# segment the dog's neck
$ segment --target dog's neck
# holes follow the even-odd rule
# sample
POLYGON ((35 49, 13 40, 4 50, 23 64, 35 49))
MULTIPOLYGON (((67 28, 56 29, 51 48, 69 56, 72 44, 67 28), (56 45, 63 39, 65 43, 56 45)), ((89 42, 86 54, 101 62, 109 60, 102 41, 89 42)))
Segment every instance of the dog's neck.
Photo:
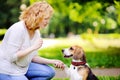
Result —
POLYGON ((87 63, 84 61, 78 60, 74 60, 74 58, 71 63, 72 65, 76 66, 85 65, 87 63))

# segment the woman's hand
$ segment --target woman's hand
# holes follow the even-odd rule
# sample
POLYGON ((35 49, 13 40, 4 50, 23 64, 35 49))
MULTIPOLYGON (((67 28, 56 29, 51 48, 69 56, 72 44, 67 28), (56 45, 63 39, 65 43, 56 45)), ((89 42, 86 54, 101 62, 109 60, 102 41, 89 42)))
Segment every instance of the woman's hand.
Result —
POLYGON ((65 67, 63 62, 59 60, 52 60, 56 68, 64 69, 64 67, 65 67))
POLYGON ((34 43, 33 46, 32 46, 34 50, 35 50, 39 49, 42 45, 43 44, 43 40, 41 38, 37 39, 34 43))

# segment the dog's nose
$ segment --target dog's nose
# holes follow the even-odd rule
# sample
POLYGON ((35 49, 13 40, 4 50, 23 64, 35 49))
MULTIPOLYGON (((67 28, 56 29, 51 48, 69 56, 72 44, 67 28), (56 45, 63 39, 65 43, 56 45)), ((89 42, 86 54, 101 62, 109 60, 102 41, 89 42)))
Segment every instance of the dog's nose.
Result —
POLYGON ((64 52, 64 49, 62 49, 62 52, 64 52))

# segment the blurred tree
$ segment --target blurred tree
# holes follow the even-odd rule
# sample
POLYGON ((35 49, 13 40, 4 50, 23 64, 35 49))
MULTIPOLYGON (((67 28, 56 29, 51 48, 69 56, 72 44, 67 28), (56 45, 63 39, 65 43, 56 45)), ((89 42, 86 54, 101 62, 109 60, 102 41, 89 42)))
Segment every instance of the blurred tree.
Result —
POLYGON ((22 1, 14 0, 0 0, 0 20, 1 18, 0 24, 0 28, 9 28, 11 24, 12 25, 14 22, 18 21, 18 18, 20 14, 20 7, 21 3, 26 3, 29 1, 25 0, 20 0, 22 1))
POLYGON ((49 26, 50 26, 49 29, 49 33, 55 33, 56 36, 59 36, 65 34, 65 35, 69 33, 69 32, 73 32, 75 34, 79 34, 85 32, 90 28, 93 31, 91 32, 100 33, 98 32, 103 33, 107 33, 110 31, 108 30, 115 29, 112 31, 114 32, 116 31, 114 31, 117 26, 115 21, 116 15, 115 16, 114 11, 111 13, 108 12, 107 9, 108 8, 115 3, 111 0, 112 1, 105 1, 103 2, 99 0, 94 1, 88 0, 84 1, 83 4, 80 0, 78 1, 71 0, 65 1, 66 0, 57 1, 49 0, 48 2, 52 4, 55 10, 54 18, 51 19, 51 22, 49 26), (115 24, 114 27, 114 28, 112 27, 111 26, 111 24, 115 24), (50 30, 54 29, 54 32, 50 30), (111 28, 112 29, 109 28, 111 27, 111 28), (56 29, 58 30, 55 30, 56 29))
MULTIPOLYGON (((46 36, 50 36, 48 35, 52 33, 57 37, 61 36, 65 36, 70 33, 76 34, 80 34, 86 32, 88 32, 88 30, 91 30, 92 33, 108 33, 115 32, 120 33, 120 1, 118 0, 114 1, 114 0, 77 0, 45 0, 52 5, 54 9, 54 13, 52 18, 51 19, 50 23, 44 32, 42 31, 40 32, 45 33, 42 35, 46 36)), ((18 17, 19 17, 21 11, 20 10, 20 6, 23 4, 29 5, 37 1, 41 1, 39 0, 20 0, 22 1, 14 0, 0 0, 1 5, 0 6, 0 20, 1 18, 0 24, 0 28, 7 28, 15 22, 18 21, 18 17)))
POLYGON ((116 8, 115 12, 117 16, 116 17, 118 25, 117 30, 116 28, 116 32, 119 32, 120 34, 120 1, 114 1, 115 3, 115 8, 116 8))
POLYGON ((11 0, 13 1, 9 0, 1 0, 0 3, 1 3, 0 7, 1 11, 0 9, 0 16, 1 14, 0 19, 1 19, 0 24, 1 29, 2 28, 6 27, 7 28, 14 22, 18 20, 18 16, 20 12, 19 9, 20 3, 18 3, 18 0, 11 0), (16 5, 16 3, 17 3, 17 4, 16 5))

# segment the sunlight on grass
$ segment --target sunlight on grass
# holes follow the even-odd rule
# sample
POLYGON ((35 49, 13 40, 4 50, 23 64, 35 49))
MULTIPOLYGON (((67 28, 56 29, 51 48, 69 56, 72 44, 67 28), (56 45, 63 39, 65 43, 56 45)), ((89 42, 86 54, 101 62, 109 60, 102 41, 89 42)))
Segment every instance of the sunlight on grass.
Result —
POLYGON ((93 39, 93 42, 94 46, 99 47, 97 48, 102 48, 115 47, 120 47, 120 39, 108 39, 110 40, 106 39, 93 39))
POLYGON ((92 51, 100 49, 105 49, 111 47, 113 47, 120 48, 120 38, 114 38, 116 39, 110 38, 107 39, 105 36, 105 38, 101 38, 93 37, 89 39, 86 39, 82 37, 78 36, 77 37, 69 38, 64 38, 50 39, 44 39, 45 43, 45 44, 42 45, 46 47, 43 47, 43 48, 47 47, 46 48, 49 46, 52 47, 56 46, 54 47, 58 46, 62 46, 67 47, 74 45, 79 45, 83 47, 83 49, 85 49, 87 51, 91 51, 92 49, 92 51))
MULTIPOLYGON (((103 68, 108 67, 106 68, 111 67, 120 67, 120 59, 119 61, 120 56, 119 52, 120 48, 120 40, 119 35, 115 36, 115 38, 113 37, 108 36, 110 37, 107 36, 107 35, 103 37, 100 37, 104 35, 102 35, 95 37, 97 36, 90 36, 86 35, 91 38, 83 38, 82 34, 81 36, 77 36, 70 38, 64 38, 48 39, 44 39, 43 46, 39 51, 39 55, 45 57, 53 59, 56 58, 54 59, 59 59, 66 63, 68 66, 70 63, 70 59, 64 59, 62 53, 62 51, 60 51, 64 48, 67 48, 73 45, 78 45, 82 46, 85 52, 86 56, 86 58, 88 62, 92 68, 102 67, 103 68)), ((86 37, 85 34, 84 36, 86 37)))

